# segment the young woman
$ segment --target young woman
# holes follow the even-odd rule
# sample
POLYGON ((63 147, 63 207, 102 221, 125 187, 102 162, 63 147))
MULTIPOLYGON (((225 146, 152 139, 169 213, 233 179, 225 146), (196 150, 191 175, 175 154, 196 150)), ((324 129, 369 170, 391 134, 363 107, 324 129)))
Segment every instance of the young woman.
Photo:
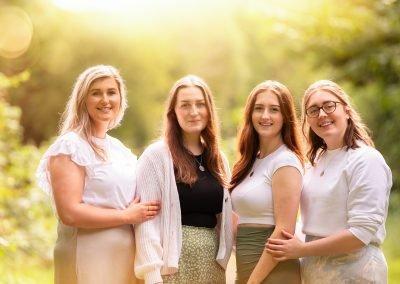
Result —
POLYGON ((137 186, 142 201, 161 200, 161 213, 152 220, 135 227, 137 251, 135 263, 136 275, 147 283, 225 283, 225 269, 231 253, 232 242, 231 207, 229 192, 225 189, 228 169, 218 145, 218 123, 211 91, 203 80, 193 75, 189 75, 178 80, 171 89, 167 104, 163 139, 149 146, 139 159, 137 170, 137 186))
POLYGON ((300 271, 298 259, 279 263, 263 249, 268 237, 283 238, 281 231, 285 230, 294 233, 300 198, 303 169, 303 161, 300 143, 298 126, 292 97, 288 88, 276 81, 266 81, 254 87, 247 100, 244 116, 244 124, 238 136, 240 157, 234 166, 231 184, 231 193, 233 208, 239 218, 236 245, 237 283, 300 283, 300 271))
POLYGON ((289 232, 282 232, 288 240, 269 239, 266 250, 280 260, 302 257, 302 277, 305 283, 387 283, 387 264, 380 247, 385 237, 385 222, 387 214, 389 194, 392 183, 391 172, 380 152, 373 148, 373 143, 360 117, 350 103, 349 97, 340 86, 331 81, 323 80, 314 83, 306 90, 303 100, 303 128, 309 144, 308 157, 312 166, 306 173, 301 203, 303 231, 306 235, 306 243, 301 242, 289 232))
POLYGON ((135 224, 152 219, 158 213, 159 203, 155 201, 140 203, 138 198, 134 199, 135 193, 135 177, 136 157, 117 139, 107 135, 107 131, 119 125, 127 105, 125 86, 117 70, 110 66, 99 65, 86 69, 78 78, 73 90, 62 118, 60 135, 47 151, 41 160, 37 172, 39 185, 52 196, 58 215, 58 237, 54 252, 55 274, 55 284, 92 283, 115 283, 119 284, 134 283, 133 265, 134 261, 134 237, 131 224, 135 224))

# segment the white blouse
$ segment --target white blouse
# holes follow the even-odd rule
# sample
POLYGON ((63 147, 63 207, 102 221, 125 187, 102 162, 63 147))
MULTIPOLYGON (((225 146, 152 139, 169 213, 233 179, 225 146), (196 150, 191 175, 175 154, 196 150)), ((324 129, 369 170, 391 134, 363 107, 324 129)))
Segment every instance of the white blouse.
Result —
POLYGON ((238 185, 234 189, 231 194, 233 208, 234 212, 238 214, 239 218, 238 224, 242 224, 247 223, 252 224, 275 225, 272 186, 272 178, 274 174, 279 168, 287 166, 294 167, 303 175, 303 168, 301 163, 297 157, 286 145, 282 145, 272 153, 261 159, 256 159, 252 169, 245 179, 238 185))
POLYGON ((388 209, 390 189, 392 185, 392 177, 390 169, 381 154, 374 148, 363 145, 361 147, 347 150, 343 148, 325 152, 316 162, 316 166, 307 170, 305 175, 301 200, 301 212, 304 234, 322 237, 326 237, 342 230, 347 229, 365 244, 374 243, 381 244, 385 237, 385 222, 388 209))
POLYGON ((84 203, 100 207, 109 208, 124 209, 128 206, 135 196, 136 182, 136 176, 135 171, 137 159, 135 155, 117 139, 107 135, 104 139, 94 138, 94 142, 103 148, 107 155, 107 161, 103 161, 96 156, 95 153, 87 141, 74 132, 69 132, 58 137, 45 153, 40 162, 36 174, 39 186, 52 197, 52 190, 50 178, 50 173, 48 169, 48 162, 50 157, 60 155, 69 155, 74 163, 85 168, 86 174, 82 198, 84 203))

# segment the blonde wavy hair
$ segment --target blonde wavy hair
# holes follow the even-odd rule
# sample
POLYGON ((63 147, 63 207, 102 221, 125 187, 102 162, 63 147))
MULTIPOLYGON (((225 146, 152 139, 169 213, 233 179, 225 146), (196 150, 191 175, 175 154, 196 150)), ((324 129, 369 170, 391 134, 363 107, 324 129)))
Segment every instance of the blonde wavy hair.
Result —
POLYGON ((319 80, 310 85, 303 96, 302 105, 302 131, 307 140, 308 145, 307 157, 313 166, 315 164, 315 160, 319 154, 325 153, 327 146, 323 139, 316 134, 311 128, 306 121, 306 109, 311 95, 319 91, 324 91, 333 95, 344 105, 349 116, 347 128, 345 132, 343 144, 349 149, 354 149, 359 147, 356 141, 363 141, 365 144, 373 147, 374 144, 369 133, 369 130, 363 122, 360 116, 356 110, 352 105, 349 96, 339 85, 332 81, 328 80, 319 80))
POLYGON ((106 78, 114 78, 117 84, 121 98, 119 110, 115 118, 108 124, 108 131, 119 126, 127 106, 127 96, 126 87, 119 72, 115 67, 107 65, 98 65, 87 68, 79 75, 74 85, 73 89, 61 118, 59 134, 61 135, 67 132, 74 131, 88 142, 98 157, 103 160, 107 159, 104 149, 98 145, 93 140, 93 133, 91 121, 86 104, 86 100, 91 86, 96 80, 106 78))

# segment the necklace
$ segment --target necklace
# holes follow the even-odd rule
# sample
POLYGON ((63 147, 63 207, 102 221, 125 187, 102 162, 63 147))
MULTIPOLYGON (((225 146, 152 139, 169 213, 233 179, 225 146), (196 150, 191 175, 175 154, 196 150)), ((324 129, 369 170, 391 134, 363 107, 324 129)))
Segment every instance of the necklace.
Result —
POLYGON ((323 165, 322 171, 320 173, 321 178, 323 175, 324 177, 325 172, 327 169, 330 163, 335 156, 334 154, 330 155, 330 158, 327 154, 329 153, 326 153, 326 158, 323 165))
POLYGON ((202 153, 200 156, 200 162, 198 161, 196 157, 195 156, 195 160, 198 165, 198 169, 203 172, 205 171, 205 168, 202 164, 203 160, 202 162, 203 158, 202 160, 202 153))

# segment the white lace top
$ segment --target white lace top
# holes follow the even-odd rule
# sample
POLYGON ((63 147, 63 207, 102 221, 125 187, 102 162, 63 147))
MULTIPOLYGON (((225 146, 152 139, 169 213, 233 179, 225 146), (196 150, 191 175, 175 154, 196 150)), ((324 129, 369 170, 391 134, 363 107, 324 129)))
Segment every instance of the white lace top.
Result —
POLYGON ((108 158, 106 162, 99 159, 87 141, 74 132, 69 132, 58 137, 45 153, 40 162, 36 174, 39 186, 47 193, 52 196, 52 189, 50 179, 50 173, 48 169, 48 162, 50 157, 60 155, 69 155, 74 163, 84 167, 86 172, 85 183, 82 199, 84 203, 96 206, 110 208, 122 209, 126 208, 133 199, 135 194, 136 182, 136 176, 135 171, 137 159, 135 155, 117 139, 107 135, 104 139, 94 138, 95 143, 104 148, 108 158))

